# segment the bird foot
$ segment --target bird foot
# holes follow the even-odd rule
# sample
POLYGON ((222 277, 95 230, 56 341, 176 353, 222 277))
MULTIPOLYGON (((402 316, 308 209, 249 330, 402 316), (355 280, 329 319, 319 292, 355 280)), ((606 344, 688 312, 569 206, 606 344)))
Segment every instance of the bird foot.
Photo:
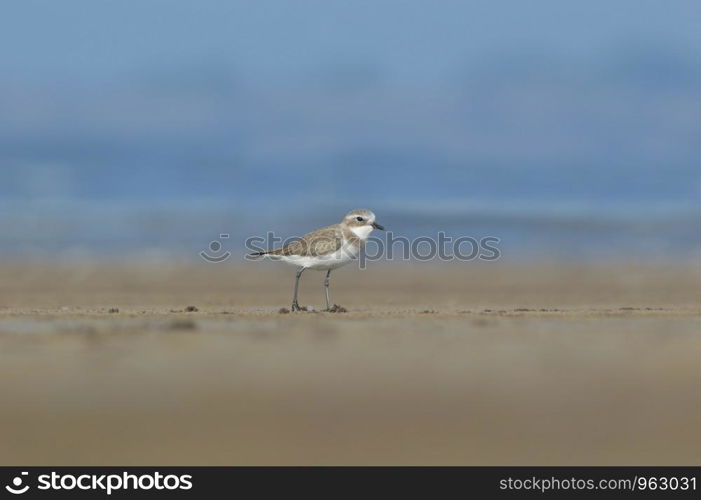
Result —
POLYGON ((301 306, 301 308, 297 302, 294 302, 291 307, 291 311, 294 312, 300 312, 304 311, 305 312, 308 310, 306 306, 301 306))
POLYGON ((332 307, 325 309, 326 312, 335 313, 343 313, 347 312, 347 309, 335 303, 332 307))

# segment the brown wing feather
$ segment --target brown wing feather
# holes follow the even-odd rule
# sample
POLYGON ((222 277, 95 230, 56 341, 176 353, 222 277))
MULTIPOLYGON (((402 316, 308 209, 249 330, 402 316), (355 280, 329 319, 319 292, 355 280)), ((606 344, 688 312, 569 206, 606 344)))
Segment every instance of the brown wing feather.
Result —
POLYGON ((339 250, 343 243, 342 231, 336 226, 329 226, 307 234, 279 249, 267 252, 269 255, 289 255, 312 256, 324 255, 339 250))

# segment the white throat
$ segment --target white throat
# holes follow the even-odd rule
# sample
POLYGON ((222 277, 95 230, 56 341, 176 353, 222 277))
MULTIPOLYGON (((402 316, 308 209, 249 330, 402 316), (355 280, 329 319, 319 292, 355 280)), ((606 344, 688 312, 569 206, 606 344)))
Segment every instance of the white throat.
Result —
POLYGON ((364 241, 368 238, 374 228, 370 225, 366 225, 364 226, 360 226, 348 227, 360 240, 364 241))

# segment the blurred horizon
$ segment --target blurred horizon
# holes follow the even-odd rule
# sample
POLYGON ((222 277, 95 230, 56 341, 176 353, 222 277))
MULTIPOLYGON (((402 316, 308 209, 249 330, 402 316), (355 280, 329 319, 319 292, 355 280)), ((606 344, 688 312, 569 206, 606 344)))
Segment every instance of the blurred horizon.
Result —
POLYGON ((139 2, 27 1, 7 6, 0 22, 0 138, 0 258, 26 256, 99 255, 147 250, 193 258, 221 233, 230 233, 235 254, 245 236, 283 230, 285 237, 337 222, 347 210, 370 207, 396 234, 498 236, 506 258, 547 257, 580 259, 629 256, 636 258, 701 257, 701 29, 701 7, 697 2, 599 1, 570 6, 552 0, 526 4, 515 1, 490 2, 422 1, 328 2, 152 1, 139 2))

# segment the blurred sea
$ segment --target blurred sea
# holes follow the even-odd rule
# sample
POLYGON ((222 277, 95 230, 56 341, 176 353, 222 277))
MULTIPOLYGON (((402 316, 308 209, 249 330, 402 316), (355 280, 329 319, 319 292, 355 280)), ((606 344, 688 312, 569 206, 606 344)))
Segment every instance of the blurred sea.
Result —
POLYGON ((594 79, 592 69, 564 80, 567 71, 545 67, 503 80, 495 69, 440 88, 422 89, 387 87, 380 82, 344 89, 309 86, 255 89, 211 76, 184 88, 168 86, 168 79, 133 83, 126 87, 89 89, 0 86, 0 128, 2 164, 0 246, 3 255, 49 257, 64 254, 112 254, 145 250, 192 257, 220 233, 230 233, 233 252, 245 236, 271 230, 290 236, 324 224, 335 223, 349 208, 372 207, 395 233, 415 237, 444 231, 451 235, 499 236, 508 257, 585 258, 620 254, 651 258, 699 253, 701 212, 701 71, 695 64, 669 68, 662 82, 654 60, 631 69, 633 75, 605 72, 594 79))
MULTIPOLYGON (((511 8, 538 19, 539 33, 526 28, 516 16, 505 20, 498 9, 449 2, 453 10, 423 9, 421 2, 407 2, 406 24, 389 26, 396 12, 387 1, 373 13, 306 1, 300 12, 288 12, 284 2, 275 3, 298 24, 247 3, 242 21, 228 2, 205 2, 197 13, 181 1, 170 3, 168 23, 150 24, 161 12, 149 6, 128 24, 132 37, 126 37, 120 16, 131 10, 114 4, 111 16, 83 1, 64 8, 45 3, 73 32, 39 19, 41 39, 25 40, 24 56, 2 49, 4 74, 0 84, 0 258, 32 258, 141 255, 193 257, 222 233, 230 234, 229 251, 242 254, 244 237, 270 230, 289 237, 338 220, 349 208, 370 207, 394 233, 414 237, 443 231, 453 236, 499 236, 504 258, 583 259, 701 257, 701 55, 692 42, 700 38, 680 6, 671 11, 629 2, 644 19, 600 17, 595 6, 577 15, 565 9, 557 20, 543 15, 559 8, 556 1, 535 9, 512 1, 511 8), (319 22, 339 10, 351 24, 328 33, 319 22), (476 23, 469 38, 448 12, 463 13, 464 21, 476 23), (384 36, 389 32, 413 49, 416 58, 384 36), (493 30, 476 28, 482 22, 499 29, 500 40, 492 39, 493 30), (600 19, 595 37, 587 20, 600 19), (286 42, 293 53, 286 59, 280 45, 286 42), (367 29, 369 40, 357 38, 358 29, 367 29), (426 28, 425 38, 416 35, 418 27, 426 28), (422 25, 426 15, 434 24, 422 25)), ((24 32, 6 20, 3 37, 16 42, 24 32)), ((30 7, 15 7, 29 21, 30 7)))

